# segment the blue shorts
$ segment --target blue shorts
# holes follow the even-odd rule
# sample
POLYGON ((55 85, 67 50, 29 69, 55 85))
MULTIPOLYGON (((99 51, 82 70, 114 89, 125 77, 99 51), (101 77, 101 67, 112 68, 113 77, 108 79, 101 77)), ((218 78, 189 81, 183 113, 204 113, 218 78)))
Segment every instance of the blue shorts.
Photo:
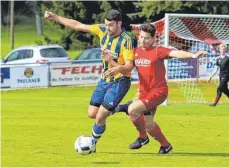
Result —
POLYGON ((130 87, 131 83, 131 81, 130 77, 123 77, 125 76, 121 77, 114 82, 107 83, 105 80, 101 79, 95 89, 91 98, 90 105, 92 105, 98 107, 101 105, 109 111, 113 111, 122 100, 128 91, 130 87))

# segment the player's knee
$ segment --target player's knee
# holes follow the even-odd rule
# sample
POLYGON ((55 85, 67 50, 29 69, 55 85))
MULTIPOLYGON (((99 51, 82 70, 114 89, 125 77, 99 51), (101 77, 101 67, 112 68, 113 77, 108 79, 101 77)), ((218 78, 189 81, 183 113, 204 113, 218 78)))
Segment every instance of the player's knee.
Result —
POLYGON ((90 105, 88 107, 88 117, 94 119, 95 119, 99 109, 99 107, 90 105))
POLYGON ((92 111, 88 110, 88 117, 94 119, 96 118, 97 113, 94 111, 92 111))
POLYGON ((222 93, 222 88, 220 87, 217 88, 217 93, 218 95, 222 93))
POLYGON ((131 116, 135 116, 137 113, 136 107, 131 104, 128 108, 128 114, 131 116))
POLYGON ((223 91, 225 87, 223 86, 218 86, 217 91, 223 92, 221 91, 223 91))

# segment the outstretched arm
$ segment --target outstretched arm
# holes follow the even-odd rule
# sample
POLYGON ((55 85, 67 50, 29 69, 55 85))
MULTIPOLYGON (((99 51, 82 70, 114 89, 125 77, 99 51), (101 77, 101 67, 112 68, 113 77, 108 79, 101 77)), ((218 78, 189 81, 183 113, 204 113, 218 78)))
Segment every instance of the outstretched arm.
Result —
POLYGON ((174 58, 178 58, 182 59, 189 58, 197 58, 201 56, 202 55, 206 55, 207 53, 207 51, 199 51, 194 54, 187 52, 185 51, 179 50, 177 51, 171 51, 168 56, 174 58))
POLYGON ((214 78, 214 75, 218 72, 219 68, 220 67, 216 67, 213 71, 211 75, 210 74, 209 78, 207 82, 209 83, 211 80, 213 76, 214 78))
POLYGON ((66 18, 56 15, 56 14, 49 11, 45 11, 45 13, 44 18, 48 20, 52 20, 64 25, 64 26, 68 27, 77 31, 90 32, 90 26, 92 25, 87 25, 80 22, 76 20, 66 18))

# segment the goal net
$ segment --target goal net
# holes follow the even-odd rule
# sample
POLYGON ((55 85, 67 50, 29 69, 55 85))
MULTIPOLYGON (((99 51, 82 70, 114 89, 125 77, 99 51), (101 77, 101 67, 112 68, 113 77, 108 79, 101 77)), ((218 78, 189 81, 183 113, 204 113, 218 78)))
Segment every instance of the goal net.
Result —
MULTIPOLYGON (((216 15, 182 14, 166 14, 165 18, 153 23, 156 28, 156 45, 162 45, 173 49, 186 51, 194 53, 200 50, 208 51, 208 55, 197 59, 170 59, 166 61, 167 74, 167 78, 169 85, 169 92, 168 103, 209 103, 213 101, 216 95, 216 89, 218 85, 218 75, 217 73, 211 83, 207 83, 207 80, 215 67, 216 60, 219 55, 219 44, 222 43, 229 45, 229 15, 216 15)), ((140 25, 132 25, 132 27, 138 36, 140 25)), ((228 99, 223 95, 220 101, 222 103, 228 103, 228 99)))

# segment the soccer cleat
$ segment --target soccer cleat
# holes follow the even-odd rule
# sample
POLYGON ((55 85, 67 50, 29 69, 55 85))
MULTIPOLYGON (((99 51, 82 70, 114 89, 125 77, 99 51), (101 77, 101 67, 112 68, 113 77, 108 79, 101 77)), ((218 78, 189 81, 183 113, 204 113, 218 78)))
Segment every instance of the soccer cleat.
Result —
POLYGON ((211 104, 209 104, 209 106, 214 107, 217 105, 214 103, 211 104))
POLYGON ((91 151, 91 153, 96 153, 96 144, 95 142, 95 146, 91 151))
POLYGON ((96 148, 92 150, 92 153, 96 153, 96 148))
POLYGON ((170 146, 165 147, 161 146, 159 150, 158 154, 166 154, 170 152, 173 148, 171 144, 168 145, 170 146))
POLYGON ((149 143, 149 138, 148 137, 145 139, 138 137, 140 138, 136 138, 138 139, 133 143, 129 145, 129 149, 138 149, 142 147, 144 145, 145 145, 149 143))

